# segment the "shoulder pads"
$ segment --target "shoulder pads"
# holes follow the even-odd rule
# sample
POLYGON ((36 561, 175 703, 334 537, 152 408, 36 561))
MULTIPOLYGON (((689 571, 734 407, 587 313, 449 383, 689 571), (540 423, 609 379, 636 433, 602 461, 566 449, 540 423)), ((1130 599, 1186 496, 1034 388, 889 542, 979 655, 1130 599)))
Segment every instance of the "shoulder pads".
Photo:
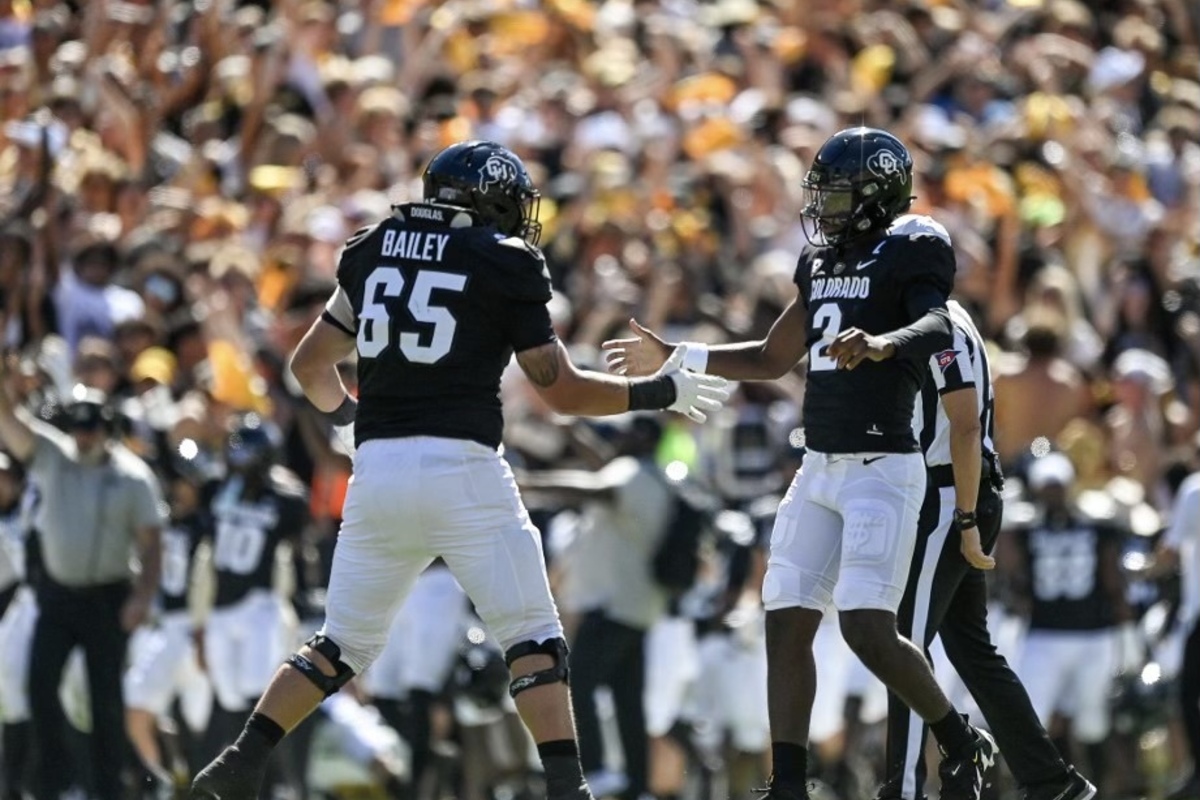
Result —
POLYGON ((945 227, 930 217, 925 215, 906 214, 897 218, 888 229, 888 235, 912 238, 930 237, 939 239, 948 245, 952 244, 950 236, 945 227))

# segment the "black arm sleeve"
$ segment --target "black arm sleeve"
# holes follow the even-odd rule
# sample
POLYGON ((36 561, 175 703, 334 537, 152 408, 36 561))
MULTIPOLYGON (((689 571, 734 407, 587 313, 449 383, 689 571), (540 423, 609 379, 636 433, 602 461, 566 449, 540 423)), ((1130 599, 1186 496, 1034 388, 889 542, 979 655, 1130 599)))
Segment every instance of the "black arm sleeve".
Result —
POLYGON ((934 285, 913 286, 906 298, 910 315, 917 317, 915 322, 882 336, 894 345, 896 358, 907 358, 925 361, 936 353, 949 349, 953 344, 952 326, 948 311, 945 306, 945 297, 934 285))

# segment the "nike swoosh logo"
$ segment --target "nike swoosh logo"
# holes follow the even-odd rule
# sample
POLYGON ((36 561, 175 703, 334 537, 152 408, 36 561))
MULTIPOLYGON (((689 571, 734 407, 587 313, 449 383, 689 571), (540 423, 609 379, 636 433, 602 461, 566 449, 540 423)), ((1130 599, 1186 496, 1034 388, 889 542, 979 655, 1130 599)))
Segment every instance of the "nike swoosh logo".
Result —
POLYGON ((877 259, 873 259, 863 262, 859 262, 856 266, 856 271, 861 270, 874 263, 876 263, 877 259))
POLYGON ((864 459, 862 463, 865 465, 868 465, 884 458, 886 458, 886 456, 873 457, 875 458, 864 459))

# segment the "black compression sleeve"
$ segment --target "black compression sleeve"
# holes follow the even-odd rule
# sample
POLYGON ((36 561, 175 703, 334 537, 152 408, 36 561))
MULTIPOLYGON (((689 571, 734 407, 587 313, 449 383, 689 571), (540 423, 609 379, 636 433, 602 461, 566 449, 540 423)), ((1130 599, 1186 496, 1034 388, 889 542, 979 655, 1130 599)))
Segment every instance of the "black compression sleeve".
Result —
POLYGON ((629 381, 629 411, 666 409, 677 400, 677 389, 673 380, 668 376, 634 379, 629 381))
POLYGON ((919 319, 907 326, 883 335, 884 338, 895 346, 895 358, 908 358, 925 361, 934 354, 950 348, 953 344, 952 328, 948 311, 943 307, 928 310, 919 319))

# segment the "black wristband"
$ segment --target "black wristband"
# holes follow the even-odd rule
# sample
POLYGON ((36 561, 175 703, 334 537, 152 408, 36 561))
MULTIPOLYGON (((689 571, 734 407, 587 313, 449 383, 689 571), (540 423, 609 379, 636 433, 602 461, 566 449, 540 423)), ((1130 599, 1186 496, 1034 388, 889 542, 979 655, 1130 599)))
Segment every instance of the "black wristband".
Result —
POLYGON ((339 427, 346 426, 354 422, 358 404, 356 400, 349 396, 347 396, 335 411, 325 413, 325 415, 334 426, 339 427))
POLYGON ((976 513, 964 511, 956 508, 954 512, 954 521, 956 526, 961 530, 977 527, 976 513))
POLYGON ((677 389, 673 380, 668 376, 633 379, 629 380, 629 399, 628 410, 632 411, 665 409, 674 403, 677 398, 677 389))

